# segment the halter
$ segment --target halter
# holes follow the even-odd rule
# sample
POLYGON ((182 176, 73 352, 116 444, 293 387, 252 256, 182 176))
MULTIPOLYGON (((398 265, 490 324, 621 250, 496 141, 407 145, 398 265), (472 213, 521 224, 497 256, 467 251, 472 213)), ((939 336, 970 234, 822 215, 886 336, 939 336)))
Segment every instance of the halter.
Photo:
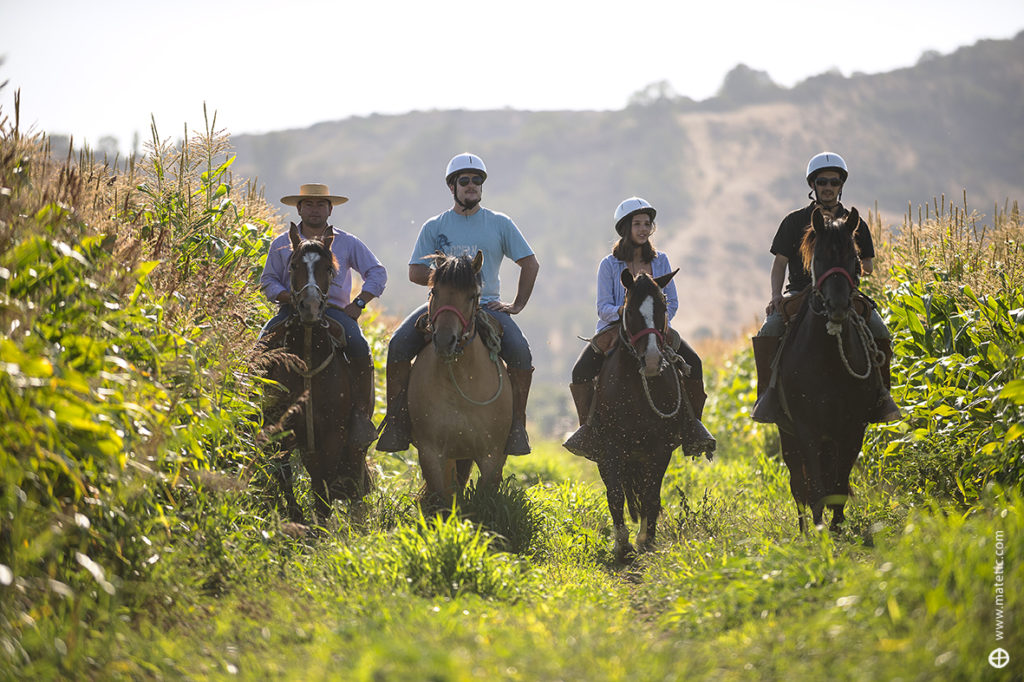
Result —
POLYGON ((639 340, 649 335, 654 335, 657 340, 657 348, 661 357, 660 370, 663 370, 666 365, 673 366, 677 360, 682 362, 682 358, 665 344, 664 336, 662 332, 652 327, 643 329, 628 337, 629 332, 626 327, 624 314, 619 329, 620 338, 631 355, 638 363, 638 371, 648 404, 653 412, 662 419, 668 419, 677 415, 683 403, 681 381, 674 369, 672 371, 675 381, 677 397, 674 408, 668 413, 662 412, 655 404, 650 391, 648 379, 644 369, 644 362, 634 344, 639 340))
MULTIPOLYGON (((453 358, 460 356, 464 351, 467 344, 474 336, 476 332, 474 321, 479 307, 479 293, 474 297, 473 310, 470 316, 470 321, 457 307, 450 305, 445 305, 430 313, 428 305, 429 323, 428 331, 433 333, 436 320, 443 312, 450 312, 454 314, 460 322, 461 328, 453 358)), ((428 294, 432 299, 434 292, 433 287, 428 294)))
POLYGON ((857 284, 855 283, 853 278, 847 270, 839 266, 835 266, 827 271, 816 280, 815 288, 819 290, 825 280, 832 275, 837 274, 843 275, 847 280, 853 290, 857 290, 857 284))
MULTIPOLYGON (((860 380, 867 380, 874 368, 881 368, 884 363, 884 354, 877 346, 867 324, 854 309, 852 317, 848 315, 841 321, 826 320, 826 334, 836 337, 838 350, 843 366, 851 377, 860 380), (843 322, 847 319, 851 320, 855 331, 855 337, 860 343, 866 357, 866 369, 860 373, 851 366, 844 347, 842 334, 843 322)), ((854 292, 863 294, 849 272, 844 268, 837 266, 828 270, 816 279, 813 290, 814 298, 820 303, 822 308, 820 312, 810 305, 810 310, 823 318, 827 311, 827 303, 821 291, 821 286, 828 277, 837 274, 843 275, 851 286, 851 307, 854 292)), ((815 265, 812 259, 812 274, 815 265)))
MULTIPOLYGON (((482 401, 478 401, 468 396, 457 382, 452 365, 462 356, 468 344, 476 335, 475 323, 479 306, 479 293, 474 298, 473 311, 470 317, 472 322, 468 321, 459 309, 451 305, 446 305, 429 314, 429 331, 433 331, 434 322, 444 312, 454 313, 462 326, 462 332, 456 345, 455 351, 450 358, 443 360, 447 366, 450 379, 453 385, 461 397, 471 404, 478 406, 487 406, 494 402, 501 394, 504 386, 499 357, 500 345, 497 341, 498 334, 484 315, 483 323, 491 329, 491 333, 483 337, 488 347, 489 357, 497 369, 498 385, 496 392, 489 398, 482 401)), ((434 292, 432 288, 428 295, 433 298, 434 292)))
MULTIPOLYGON (((320 288, 315 277, 311 277, 304 286, 297 290, 289 287, 295 310, 295 315, 298 316, 298 300, 306 289, 312 288, 316 291, 319 301, 320 313, 319 320, 323 326, 327 327, 328 323, 323 318, 326 307, 325 304, 329 294, 329 286, 327 291, 320 288)), ((291 256, 294 258, 296 252, 291 256)))
POLYGON ((632 345, 645 336, 653 334, 657 338, 659 349, 664 345, 664 338, 662 333, 658 330, 654 328, 646 328, 631 336, 629 340, 630 345, 632 345))

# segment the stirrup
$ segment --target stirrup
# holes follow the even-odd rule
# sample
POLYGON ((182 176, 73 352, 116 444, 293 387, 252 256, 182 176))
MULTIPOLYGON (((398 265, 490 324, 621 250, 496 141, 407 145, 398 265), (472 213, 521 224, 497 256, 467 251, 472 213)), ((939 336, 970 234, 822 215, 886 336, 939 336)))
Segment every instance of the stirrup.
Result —
POLYGON ((703 455, 710 461, 712 460, 717 446, 717 442, 701 421, 695 419, 689 431, 683 438, 682 449, 684 454, 688 456, 695 457, 703 455))

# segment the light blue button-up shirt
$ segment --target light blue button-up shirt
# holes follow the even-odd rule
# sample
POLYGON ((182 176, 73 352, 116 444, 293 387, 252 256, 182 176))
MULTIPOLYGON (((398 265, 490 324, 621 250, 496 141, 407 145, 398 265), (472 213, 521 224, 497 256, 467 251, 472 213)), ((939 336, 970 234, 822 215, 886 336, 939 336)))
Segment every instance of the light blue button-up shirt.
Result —
MULTIPOLYGON (((621 282, 621 273, 628 268, 627 264, 611 255, 607 255, 600 263, 598 272, 597 293, 597 311, 599 319, 596 329, 598 333, 610 326, 619 319, 619 308, 624 305, 626 292, 621 282)), ((664 289, 667 301, 666 322, 670 322, 678 309, 678 300, 674 281, 670 281, 664 289)), ((652 263, 652 271, 655 278, 673 271, 665 252, 658 252, 652 263)))

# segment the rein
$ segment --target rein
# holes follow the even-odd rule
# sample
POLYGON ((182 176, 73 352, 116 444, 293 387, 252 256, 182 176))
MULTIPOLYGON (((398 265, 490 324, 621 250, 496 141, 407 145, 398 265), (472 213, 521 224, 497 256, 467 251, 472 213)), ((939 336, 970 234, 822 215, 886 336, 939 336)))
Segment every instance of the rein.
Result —
POLYGON ((676 403, 671 412, 665 413, 659 410, 655 404, 650 391, 648 379, 643 366, 643 361, 633 344, 637 340, 651 334, 655 335, 659 342, 658 349, 664 363, 672 366, 677 358, 681 362, 681 357, 665 345, 663 334, 654 328, 644 329, 627 339, 624 320, 619 327, 620 338, 629 352, 638 363, 638 371, 647 401, 653 412, 661 418, 668 419, 677 415, 683 403, 681 381, 673 368, 672 374, 675 379, 676 394, 676 403))
MULTIPOLYGON (((873 369, 880 368, 884 363, 884 355, 877 346, 866 322, 854 309, 852 316, 848 315, 841 321, 826 320, 826 333, 836 338, 839 355, 844 367, 850 376, 859 380, 865 380, 870 376, 873 369), (855 331, 856 338, 860 343, 865 353, 867 366, 863 373, 858 373, 851 365, 844 348, 842 333, 844 319, 850 319, 855 331)), ((844 268, 837 266, 828 270, 817 279, 813 288, 814 297, 821 305, 823 310, 819 311, 810 306, 811 311, 820 316, 825 317, 826 302, 820 288, 824 281, 829 277, 836 274, 842 274, 851 285, 851 300, 853 292, 861 293, 858 286, 848 271, 844 268)))

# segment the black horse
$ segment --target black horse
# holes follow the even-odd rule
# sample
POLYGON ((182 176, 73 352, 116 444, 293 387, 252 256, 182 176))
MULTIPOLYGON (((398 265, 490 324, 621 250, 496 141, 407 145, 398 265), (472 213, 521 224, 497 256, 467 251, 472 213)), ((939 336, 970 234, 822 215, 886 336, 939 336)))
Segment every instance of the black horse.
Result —
POLYGON ((627 560, 635 554, 624 519, 624 503, 628 503, 631 519, 640 524, 636 538, 637 550, 646 551, 652 547, 661 508, 660 489, 673 450, 681 444, 680 411, 692 412, 679 372, 670 360, 677 359, 663 335, 666 330, 666 301, 662 288, 675 276, 675 271, 655 279, 644 273, 635 278, 625 269, 621 278, 626 294, 618 347, 605 359, 598 381, 591 423, 599 440, 604 443, 604 452, 595 453, 614 527, 614 552, 617 561, 627 560))
POLYGON ((868 418, 879 392, 884 355, 877 348, 863 316, 854 309, 861 265, 853 234, 861 219, 854 207, 844 219, 828 219, 817 209, 813 212, 811 225, 804 235, 801 252, 805 267, 812 276, 812 290, 789 325, 782 347, 777 376, 779 395, 783 415, 778 424, 783 456, 790 473, 790 488, 797 506, 801 532, 805 531, 808 508, 815 526, 821 525, 825 506, 833 511, 830 529, 837 530, 844 519, 844 506, 850 494, 849 476, 862 445, 868 418))

